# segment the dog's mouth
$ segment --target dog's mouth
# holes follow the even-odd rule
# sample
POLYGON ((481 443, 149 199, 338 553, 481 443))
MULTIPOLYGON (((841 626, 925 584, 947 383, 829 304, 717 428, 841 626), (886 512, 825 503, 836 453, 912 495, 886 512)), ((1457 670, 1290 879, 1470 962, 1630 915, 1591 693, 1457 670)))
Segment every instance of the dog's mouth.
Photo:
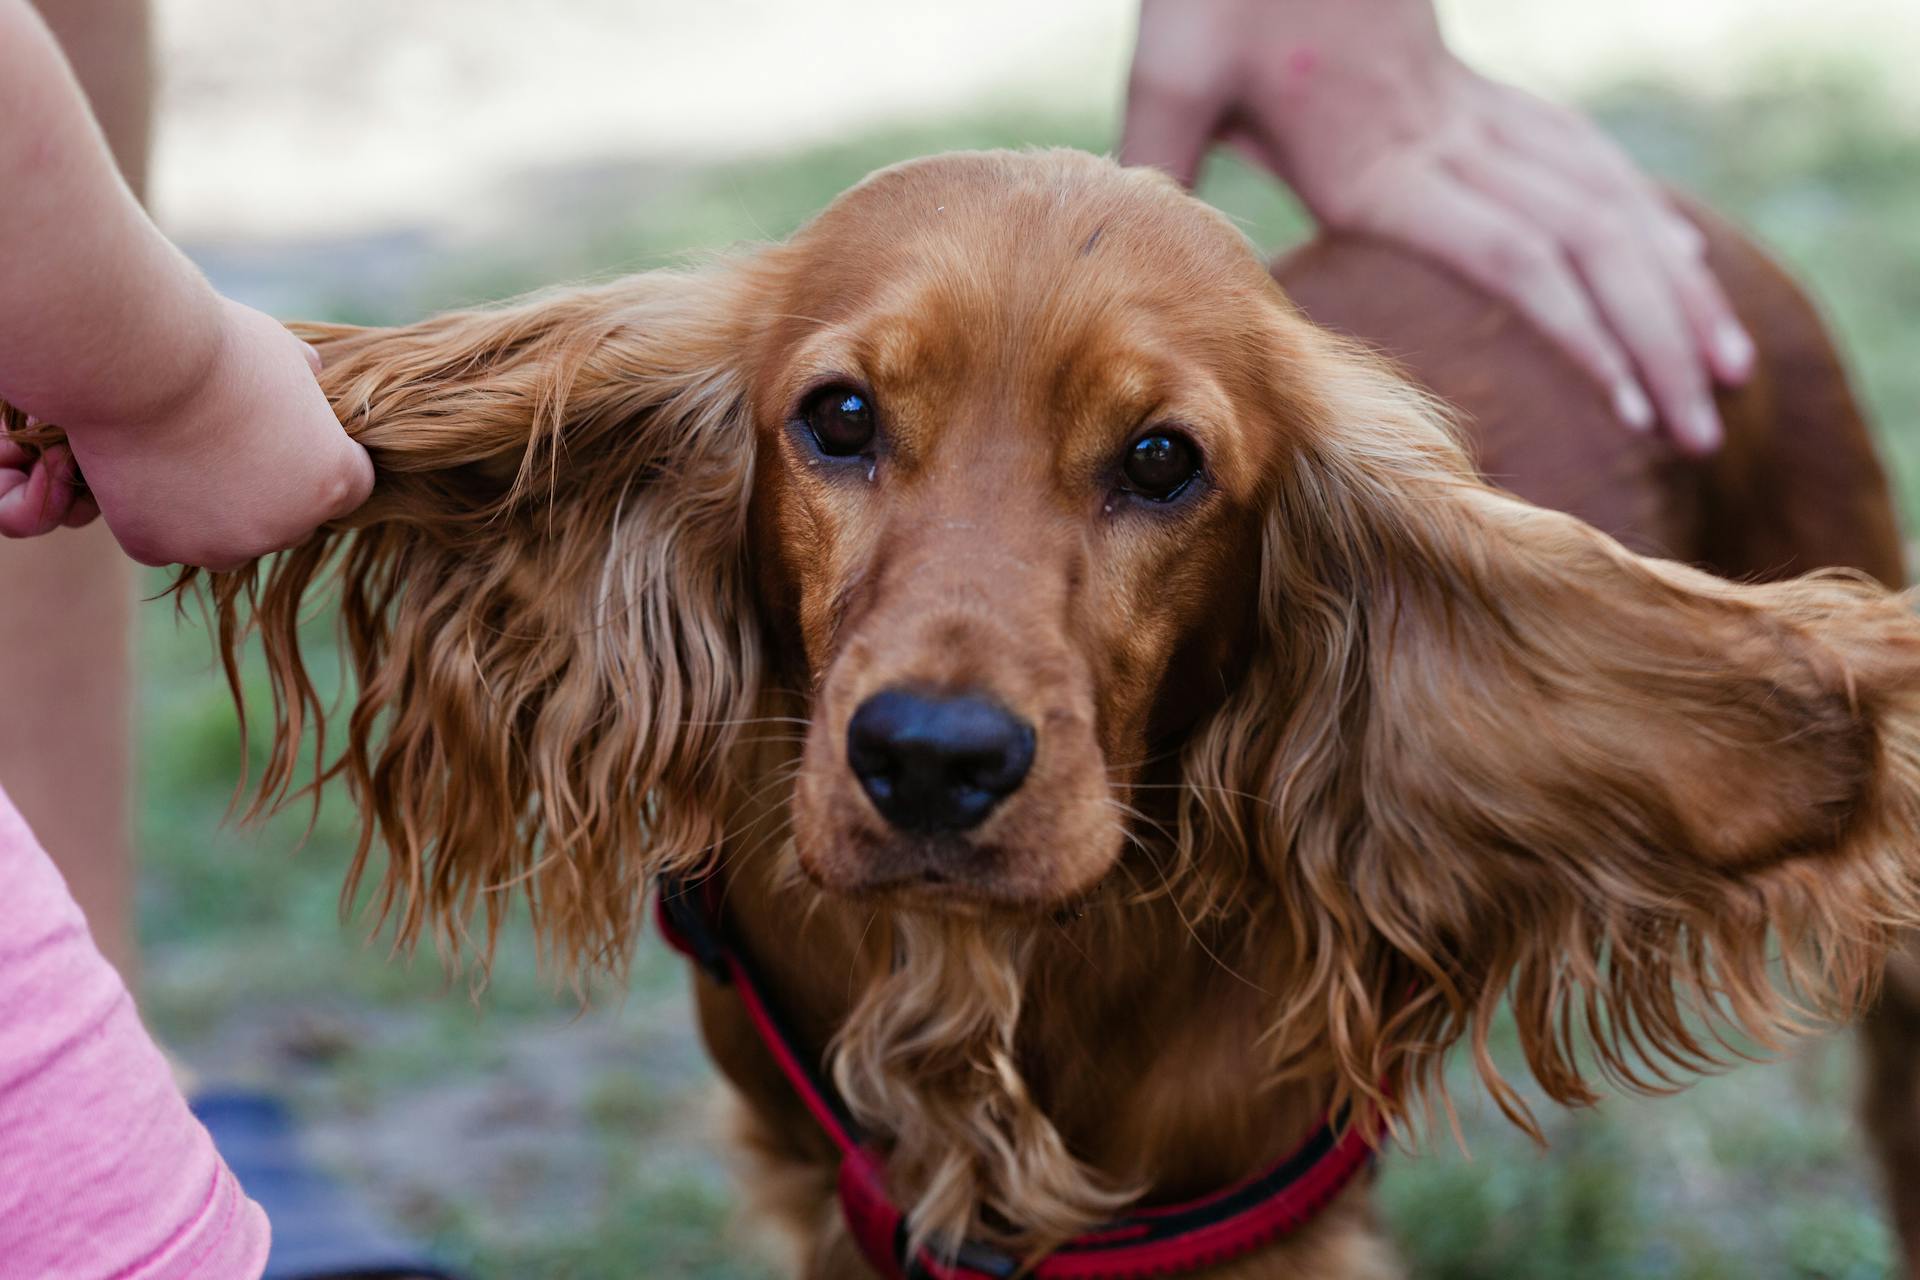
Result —
POLYGON ((960 915, 1014 914, 1039 915, 1076 910, 1098 887, 1098 882, 1062 893, 1049 872, 1047 853, 946 836, 918 836, 857 826, 818 843, 804 839, 796 840, 800 870, 819 888, 835 896, 876 905, 960 915))
POLYGON ((802 871, 814 886, 839 899, 889 913, 908 913, 931 918, 982 921, 994 920, 1036 927, 1048 924, 1066 929, 1085 918, 1106 896, 1113 881, 1109 875, 1064 898, 1054 895, 1032 897, 1004 892, 996 886, 960 880, 938 870, 928 870, 913 878, 850 886, 826 880, 815 868, 815 864, 803 856, 800 861, 802 871))

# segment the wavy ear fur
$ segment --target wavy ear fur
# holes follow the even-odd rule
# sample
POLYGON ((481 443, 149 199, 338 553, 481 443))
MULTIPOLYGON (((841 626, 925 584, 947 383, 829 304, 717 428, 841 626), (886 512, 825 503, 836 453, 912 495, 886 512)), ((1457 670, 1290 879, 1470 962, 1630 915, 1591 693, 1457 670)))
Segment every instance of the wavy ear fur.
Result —
POLYGON ((1531 1129, 1525 1102, 1500 1078, 1486 1049, 1491 1017, 1509 996, 1528 1063, 1549 1096, 1569 1104, 1595 1098, 1581 1060, 1633 1088, 1660 1089, 1726 1058, 1729 1029, 1768 1045, 1812 1019, 1848 1016, 1871 994, 1893 931, 1920 921, 1920 627, 1907 602, 1861 578, 1833 572, 1768 586, 1738 586, 1673 563, 1639 558, 1580 521, 1527 505, 1484 484, 1435 409, 1364 356, 1336 345, 1314 346, 1289 381, 1312 388, 1267 516, 1260 608, 1267 637, 1248 682, 1189 752, 1185 826, 1216 847, 1251 850, 1250 892, 1290 975, 1271 1041, 1280 1073, 1336 1069, 1348 1096, 1392 1115, 1440 1092, 1443 1054, 1464 1036, 1503 1110, 1531 1129))
POLYGON ((743 267, 653 274, 390 329, 302 326, 324 357, 323 383, 344 426, 372 452, 380 478, 374 498, 351 521, 251 570, 210 580, 231 680, 249 624, 263 636, 274 693, 276 736, 259 795, 269 804, 288 794, 306 726, 320 733, 325 713, 304 665, 297 629, 304 602, 329 579, 341 592, 340 633, 355 683, 344 749, 316 781, 344 773, 364 823, 345 895, 351 900, 376 844, 388 851, 376 907, 408 947, 429 929, 457 954, 482 913, 484 963, 514 887, 526 892, 543 942, 564 964, 623 963, 635 937, 647 875, 700 863, 721 835, 723 763, 756 694, 759 640, 742 556, 753 452, 742 369, 747 278, 743 267))

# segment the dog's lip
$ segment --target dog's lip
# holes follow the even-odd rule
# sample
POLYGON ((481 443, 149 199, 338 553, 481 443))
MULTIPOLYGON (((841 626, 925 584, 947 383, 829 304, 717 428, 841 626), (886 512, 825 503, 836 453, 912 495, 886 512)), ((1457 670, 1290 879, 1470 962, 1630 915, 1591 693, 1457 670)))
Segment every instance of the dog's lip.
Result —
POLYGON ((822 886, 824 890, 844 900, 873 908, 910 910, 920 914, 940 914, 963 919, 998 918, 1037 925, 1045 921, 1066 928, 1083 919, 1098 896, 1102 883, 1064 898, 1052 894, 1041 898, 1008 896, 950 882, 902 881, 879 886, 849 890, 822 886))
POLYGON ((798 860, 802 874, 819 890, 837 898, 866 905, 909 907, 920 911, 931 909, 969 916, 997 912, 1033 916, 1072 913, 1090 896, 1084 891, 1065 896, 1053 894, 1037 895, 1011 890, 992 873, 975 877, 950 867, 918 867, 892 875, 875 874, 858 860, 851 864, 844 858, 820 859, 801 855, 798 860))

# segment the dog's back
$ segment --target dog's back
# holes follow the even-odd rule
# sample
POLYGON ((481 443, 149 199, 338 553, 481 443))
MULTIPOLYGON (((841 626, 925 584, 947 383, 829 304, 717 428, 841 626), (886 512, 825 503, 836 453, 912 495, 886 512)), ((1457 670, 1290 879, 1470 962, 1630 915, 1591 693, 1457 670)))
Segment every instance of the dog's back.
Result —
MULTIPOLYGON (((1725 221, 1697 208, 1690 211, 1708 239, 1710 263, 1758 345, 1756 372, 1745 386, 1718 396, 1727 435, 1724 447, 1707 461, 1688 461, 1662 442, 1631 434, 1614 417, 1601 390, 1516 312, 1426 260, 1380 242, 1338 236, 1313 242, 1275 264, 1275 277, 1310 318, 1373 346, 1463 413, 1484 472, 1522 497, 1581 516, 1640 551, 1690 562, 1735 579, 1775 579, 1826 566, 1854 567, 1892 585, 1904 581, 1903 552, 1890 488, 1839 355, 1814 305, 1778 265, 1725 221)), ((1865 1022, 1865 1131, 1880 1156, 1910 1274, 1920 1275, 1920 945, 1913 944, 1889 968, 1883 1002, 1865 1022)))
POLYGON ((1903 579, 1901 547, 1889 487, 1838 354, 1814 306, 1775 263, 1722 220, 1696 211, 1709 242, 1710 263, 1758 344, 1757 370, 1746 386, 1719 396, 1727 444, 1709 460, 1691 463, 1662 443, 1630 434, 1614 417, 1601 390, 1518 314, 1425 260, 1378 242, 1338 237, 1314 242, 1276 265, 1276 275, 1290 296, 1317 322, 1362 339, 1463 412, 1488 476, 1531 501, 1572 512, 1645 552, 1670 556, 1740 579, 1785 577, 1821 566, 1853 566, 1895 585, 1903 579))

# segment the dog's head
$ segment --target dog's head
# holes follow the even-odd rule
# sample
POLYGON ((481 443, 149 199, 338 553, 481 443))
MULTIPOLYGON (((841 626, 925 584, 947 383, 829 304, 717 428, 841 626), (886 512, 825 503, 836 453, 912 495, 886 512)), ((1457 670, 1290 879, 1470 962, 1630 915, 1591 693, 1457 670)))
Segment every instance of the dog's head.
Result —
POLYGON ((322 712, 300 670, 294 625, 304 591, 337 564, 359 687, 343 767, 391 860, 386 891, 409 937, 435 918, 457 939, 478 906, 522 886, 549 938, 588 961, 626 952, 649 874, 705 865, 747 787, 786 786, 786 775, 734 776, 770 689, 790 690, 805 711, 790 819, 799 864, 827 893, 1006 917, 1055 913, 1139 858, 1204 912, 1241 911, 1234 956, 1274 975, 1275 1070, 1335 1071, 1349 1093, 1392 1108, 1433 1078, 1440 1055, 1511 993, 1534 1071, 1558 1098, 1587 1097, 1573 1042, 1588 1035, 1607 1070, 1700 1062, 1712 1050, 1688 1012, 1703 1006, 1762 1036, 1793 1022, 1796 1006, 1769 980, 1770 940, 1808 1005, 1845 1010, 1870 987, 1891 927, 1912 922, 1920 643, 1904 604, 1844 577, 1748 588, 1631 555, 1592 529, 1488 489, 1434 409, 1376 362, 1303 322, 1232 227, 1159 177, 1073 153, 948 156, 887 169, 853 190, 790 241, 693 273, 657 273, 388 331, 313 327, 340 419, 373 451, 382 482, 365 511, 253 576, 218 584, 230 623, 256 597, 284 707, 269 785, 286 783, 301 725, 322 712), (1140 793, 1149 768, 1177 800, 1162 807, 1140 793))
POLYGON ((1284 367, 1303 358, 1301 329, 1240 234, 1155 174, 1064 154, 958 156, 886 170, 856 188, 780 251, 771 318, 752 353, 757 467, 753 557, 790 679, 812 691, 811 720, 795 792, 794 831, 803 870, 832 892, 1047 909, 1090 890, 1127 847, 1131 784, 1147 756, 1223 697, 1254 605, 1260 511, 1301 410, 1284 367))

